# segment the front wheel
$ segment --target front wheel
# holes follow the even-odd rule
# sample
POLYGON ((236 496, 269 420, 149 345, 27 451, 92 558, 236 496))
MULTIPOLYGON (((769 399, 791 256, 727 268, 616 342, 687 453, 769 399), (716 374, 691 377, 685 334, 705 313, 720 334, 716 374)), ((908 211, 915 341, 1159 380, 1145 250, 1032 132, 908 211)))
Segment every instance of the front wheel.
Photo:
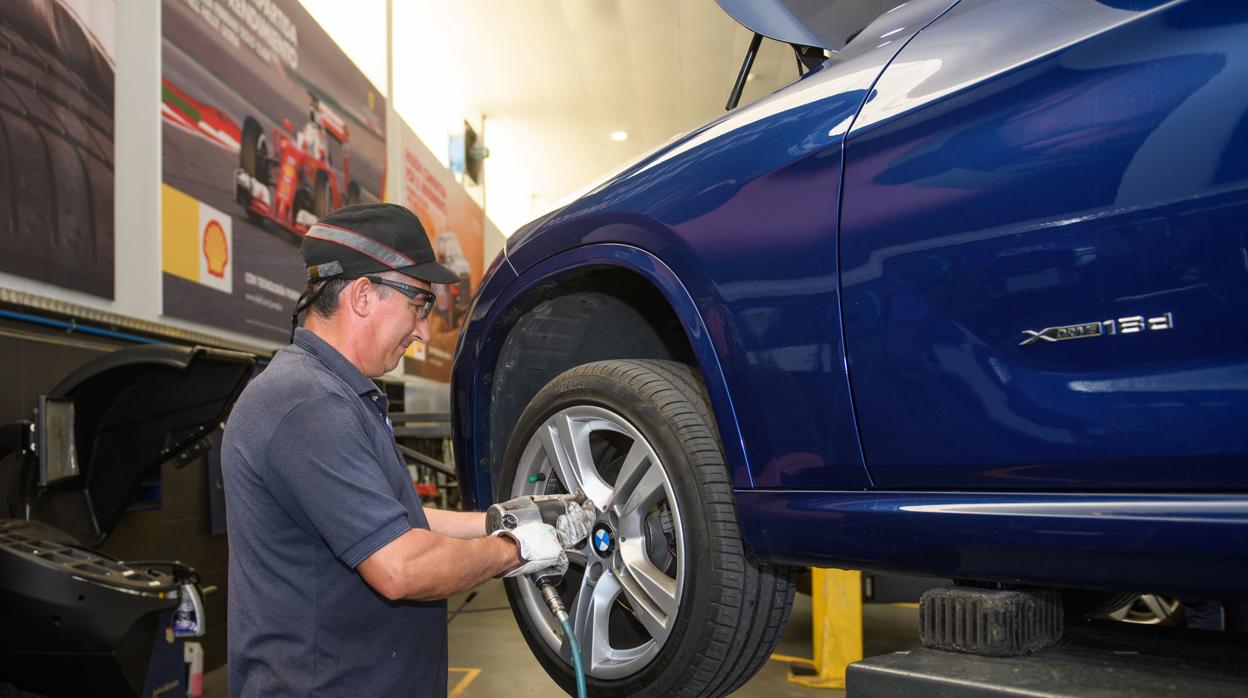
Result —
MULTIPOLYGON (((570 569, 559 587, 579 643, 592 695, 717 696, 731 692, 755 673, 770 654, 787 620, 794 590, 792 570, 747 559, 741 542, 732 491, 717 433, 699 378, 685 365, 662 361, 616 360, 581 365, 556 377, 531 400, 511 435, 498 484, 509 496, 583 491, 601 512, 584 547, 569 553, 570 569)), ((530 580, 508 579, 506 586, 513 611, 527 643, 550 675, 568 691, 575 687, 570 647, 530 580)))

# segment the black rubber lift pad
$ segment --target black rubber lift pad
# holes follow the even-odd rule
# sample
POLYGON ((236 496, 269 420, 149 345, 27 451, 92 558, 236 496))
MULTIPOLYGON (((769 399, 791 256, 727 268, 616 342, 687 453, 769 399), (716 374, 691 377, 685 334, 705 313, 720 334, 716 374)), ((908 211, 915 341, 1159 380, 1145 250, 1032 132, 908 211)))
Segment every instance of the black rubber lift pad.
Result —
POLYGON ((1134 698, 1169 696, 1216 698, 1223 696, 1244 696, 1248 690, 1248 638, 1227 633, 1183 630, 1106 622, 1067 625, 1065 636, 1057 645, 1020 657, 987 657, 923 648, 877 656, 851 664, 847 671, 847 698, 919 697, 934 698, 1005 696, 1068 697, 1127 696, 1134 698))

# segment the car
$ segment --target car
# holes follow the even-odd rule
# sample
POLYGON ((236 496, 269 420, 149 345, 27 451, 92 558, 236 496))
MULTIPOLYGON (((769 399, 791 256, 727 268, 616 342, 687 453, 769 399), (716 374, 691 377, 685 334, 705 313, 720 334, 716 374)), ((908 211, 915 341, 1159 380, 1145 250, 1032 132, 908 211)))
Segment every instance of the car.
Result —
POLYGON ((239 165, 234 174, 236 199, 253 223, 261 226, 266 220, 300 237, 322 216, 346 204, 359 203, 361 186, 350 178, 350 154, 348 124, 334 110, 310 93, 307 124, 297 132, 289 119, 283 119, 282 129, 274 128, 267 137, 258 120, 251 116, 244 117, 240 135, 239 165), (334 151, 339 152, 342 164, 341 185, 333 162, 334 151))
MULTIPOLYGON (((665 143, 517 231, 486 273, 459 341, 452 381, 453 434, 461 489, 469 505, 481 506, 519 494, 582 492, 599 508, 594 547, 574 552, 562 587, 594 695, 723 695, 750 678, 772 650, 791 608, 793 566, 835 567, 949 578, 963 583, 1062 590, 1072 613, 1121 604, 1125 592, 1212 599, 1242 597, 1248 589, 1248 429, 1248 335, 1241 320, 1248 305, 1248 5, 1207 0, 915 0, 897 5, 844 2, 804 11, 802 2, 719 0, 727 12, 758 33, 794 45, 809 70, 792 84, 665 143)), ((573 685, 569 647, 526 580, 507 580, 510 603, 529 646, 556 682, 573 685)))

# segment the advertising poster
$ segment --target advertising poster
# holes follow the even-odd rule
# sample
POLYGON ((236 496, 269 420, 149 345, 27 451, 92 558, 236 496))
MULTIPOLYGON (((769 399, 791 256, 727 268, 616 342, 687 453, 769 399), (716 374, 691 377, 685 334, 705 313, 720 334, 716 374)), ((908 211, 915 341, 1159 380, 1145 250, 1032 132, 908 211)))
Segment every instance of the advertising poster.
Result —
POLYGON ((290 315, 306 281, 299 250, 302 235, 318 217, 349 203, 381 200, 385 165, 385 103, 377 90, 296 0, 164 0, 162 7, 162 257, 164 314, 277 341, 288 339, 290 315))
POLYGON ((0 4, 0 271, 111 299, 114 294, 114 2, 110 0, 7 0, 0 4))
POLYGON ((403 177, 398 201, 416 214, 427 231, 440 263, 460 275, 460 283, 453 285, 434 285, 437 301, 431 320, 429 342, 410 345, 403 369, 410 374, 449 383, 454 348, 473 296, 483 276, 484 236, 484 215, 482 210, 407 126, 402 124, 403 177))

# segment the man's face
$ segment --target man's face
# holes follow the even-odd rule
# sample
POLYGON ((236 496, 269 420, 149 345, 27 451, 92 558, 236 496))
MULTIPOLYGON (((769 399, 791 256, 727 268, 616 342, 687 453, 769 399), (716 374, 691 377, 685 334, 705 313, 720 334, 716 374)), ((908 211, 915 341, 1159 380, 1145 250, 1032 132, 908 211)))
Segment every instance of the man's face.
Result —
MULTIPOLYGON (((397 367, 409 345, 416 341, 427 341, 429 337, 429 319, 420 317, 425 297, 421 294, 414 301, 398 290, 392 288, 374 285, 374 291, 378 297, 377 325, 375 329, 375 357, 378 376, 397 367)), ((397 274, 392 280, 425 291, 432 292, 429 284, 425 281, 397 274)))

